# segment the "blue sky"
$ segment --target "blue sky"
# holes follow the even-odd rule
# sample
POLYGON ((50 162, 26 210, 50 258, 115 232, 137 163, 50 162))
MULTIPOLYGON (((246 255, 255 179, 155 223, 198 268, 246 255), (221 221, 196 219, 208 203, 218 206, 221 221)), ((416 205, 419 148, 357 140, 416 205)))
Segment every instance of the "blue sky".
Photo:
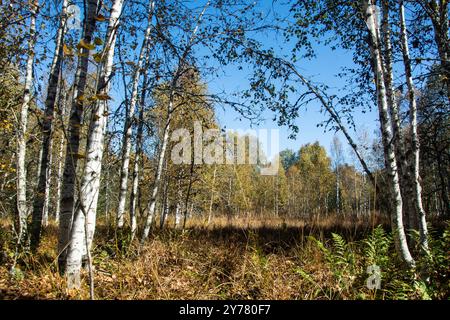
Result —
MULTIPOLYGON (((317 57, 311 60, 298 61, 295 65, 300 72, 315 83, 325 84, 330 88, 328 93, 340 96, 347 94, 346 81, 337 77, 338 72, 342 72, 342 68, 355 67, 352 58, 352 53, 341 49, 332 50, 331 48, 320 44, 313 45, 317 57)), ((265 122, 254 128, 278 128, 280 132, 280 150, 288 148, 296 151, 303 145, 317 141, 326 148, 330 154, 330 145, 335 133, 330 131, 324 132, 324 127, 317 127, 318 124, 328 119, 327 115, 320 112, 320 105, 316 102, 311 102, 306 109, 302 109, 298 118, 295 122, 300 129, 295 140, 287 139, 291 132, 285 127, 279 127, 276 122, 272 121, 274 114, 268 111, 264 113, 265 122)), ((228 93, 238 92, 248 88, 248 78, 251 70, 244 67, 244 71, 240 71, 234 66, 225 67, 225 75, 208 81, 209 90, 214 93, 224 91, 228 93)), ((356 141, 358 133, 365 130, 372 138, 378 127, 376 107, 369 111, 367 107, 366 114, 357 109, 353 114, 357 132, 351 129, 349 131, 356 141)), ((245 129, 251 126, 250 121, 241 118, 238 112, 229 107, 225 109, 217 108, 216 113, 221 125, 231 129, 245 129)), ((267 32, 257 35, 256 38, 268 48, 273 48, 277 56, 290 56, 293 43, 286 44, 282 36, 267 32)), ((277 0, 272 7, 272 1, 260 1, 261 10, 276 12, 277 16, 288 17, 288 6, 277 0)), ((338 133, 338 136, 347 150, 347 143, 342 134, 338 133)))
MULTIPOLYGON (((279 127, 276 122, 272 121, 273 113, 269 112, 265 112, 264 117, 266 120, 260 125, 254 128, 280 128, 280 148, 284 149, 288 148, 297 151, 301 145, 312 142, 319 141, 328 151, 335 132, 324 132, 323 128, 318 128, 317 125, 327 119, 327 115, 320 112, 320 105, 313 101, 308 107, 300 112, 300 117, 295 121, 299 128, 299 132, 295 140, 288 139, 290 132, 287 127, 279 127)), ((321 46, 317 46, 317 57, 313 60, 298 64, 302 71, 312 79, 317 82, 325 83, 335 92, 343 93, 345 90, 345 81, 334 76, 341 71, 341 67, 348 67, 352 65, 351 54, 342 50, 331 51, 331 49, 321 46)), ((209 89, 214 92, 214 90, 225 90, 230 93, 248 88, 247 87, 247 74, 230 69, 225 77, 221 77, 214 82, 209 83, 209 89)), ((217 116, 221 125, 231 129, 246 128, 251 126, 250 121, 243 119, 239 121, 241 118, 239 114, 231 108, 217 108, 217 116)), ((362 112, 356 111, 354 115, 357 132, 363 129, 373 136, 374 131, 378 128, 377 113, 374 108, 371 112, 367 111, 364 115, 362 112)), ((342 135, 338 133, 339 137, 344 144, 346 143, 345 139, 342 135)), ((352 129, 350 132, 356 137, 355 133, 352 129)))

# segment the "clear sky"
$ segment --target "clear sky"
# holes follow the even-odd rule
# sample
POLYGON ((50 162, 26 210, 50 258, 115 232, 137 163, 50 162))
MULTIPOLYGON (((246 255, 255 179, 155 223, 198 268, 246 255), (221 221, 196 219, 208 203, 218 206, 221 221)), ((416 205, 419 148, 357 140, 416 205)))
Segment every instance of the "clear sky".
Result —
MULTIPOLYGON (((255 128, 280 128, 280 150, 288 148, 297 151, 301 145, 311 142, 319 141, 328 151, 335 132, 324 132, 324 128, 316 126, 320 123, 328 119, 326 114, 320 113, 320 105, 316 102, 312 102, 308 107, 300 112, 300 117, 295 121, 299 128, 299 132, 295 140, 288 139, 290 132, 288 128, 284 127, 279 127, 276 122, 272 121, 273 113, 269 112, 265 112, 264 117, 266 121, 255 128)), ((314 81, 327 84, 333 92, 338 92, 342 94, 345 90, 346 83, 335 75, 340 72, 342 67, 348 67, 352 65, 351 54, 342 50, 333 51, 322 46, 317 46, 317 58, 311 61, 306 61, 298 64, 305 74, 310 76, 314 81)), ((221 77, 213 82, 209 82, 209 89, 214 92, 216 90, 224 90, 230 93, 248 88, 247 79, 248 74, 236 71, 229 67, 230 70, 225 77, 221 77)), ((238 113, 230 108, 217 108, 216 113, 221 125, 231 129, 243 129, 251 127, 250 121, 241 118, 238 113)), ((364 129, 371 135, 378 128, 377 115, 376 109, 365 113, 358 111, 355 112, 354 117, 357 131, 364 129)), ((346 143, 345 139, 341 134, 337 134, 344 144, 346 143)), ((354 131, 350 129, 350 133, 356 136, 354 131)))
MULTIPOLYGON (((344 67, 354 67, 352 59, 352 53, 341 49, 334 50, 320 44, 314 44, 316 56, 313 60, 298 61, 295 66, 307 77, 314 82, 326 84, 330 89, 329 93, 341 96, 347 93, 345 80, 336 76, 344 67)), ((324 127, 317 127, 318 124, 328 119, 327 115, 320 112, 320 105, 316 102, 311 102, 306 109, 301 110, 299 118, 295 122, 299 128, 299 132, 295 140, 287 139, 290 133, 287 127, 279 127, 276 122, 272 121, 274 114, 268 111, 264 113, 265 122, 255 128, 278 128, 280 132, 280 150, 288 148, 296 151, 304 144, 317 141, 329 151, 331 142, 335 133, 330 131, 324 132, 324 127)), ((223 92, 231 93, 248 89, 248 78, 250 71, 240 71, 232 66, 224 68, 227 75, 208 81, 209 91, 214 92, 223 92)), ((378 116, 375 107, 370 112, 367 107, 366 114, 356 109, 354 116, 357 132, 364 130, 372 137, 379 126, 377 120, 378 116)), ((238 129, 249 128, 251 124, 248 120, 242 119, 238 113, 229 107, 225 109, 217 108, 217 116, 221 125, 227 128, 238 129)), ((290 56, 292 43, 286 44, 282 36, 269 33, 262 33, 257 36, 257 40, 261 41, 267 48, 272 47, 278 56, 290 56)), ((272 1, 260 1, 262 10, 274 12, 279 16, 285 17, 289 15, 288 6, 277 0, 273 6, 272 1)), ((346 139, 338 132, 338 136, 343 143, 347 147, 346 139)), ((348 130, 356 139, 357 133, 353 130, 348 130)))

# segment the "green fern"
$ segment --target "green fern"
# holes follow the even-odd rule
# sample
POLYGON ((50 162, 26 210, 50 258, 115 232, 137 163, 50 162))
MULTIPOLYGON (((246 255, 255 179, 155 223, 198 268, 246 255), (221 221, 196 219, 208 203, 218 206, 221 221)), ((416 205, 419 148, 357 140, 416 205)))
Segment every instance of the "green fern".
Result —
POLYGON ((333 255, 332 253, 333 262, 337 265, 344 265, 348 264, 348 257, 349 251, 350 251, 346 242, 341 235, 334 233, 332 233, 333 247, 333 255))
POLYGON ((308 236, 308 240, 314 243, 315 243, 322 253, 324 253, 325 257, 327 258, 329 257, 331 253, 330 252, 321 241, 317 239, 313 236, 309 235, 311 236, 308 236))
POLYGON ((367 239, 363 240, 364 246, 364 256, 366 260, 366 265, 372 265, 374 264, 383 267, 387 265, 389 261, 389 250, 392 244, 392 238, 389 234, 388 236, 382 227, 378 225, 367 239))

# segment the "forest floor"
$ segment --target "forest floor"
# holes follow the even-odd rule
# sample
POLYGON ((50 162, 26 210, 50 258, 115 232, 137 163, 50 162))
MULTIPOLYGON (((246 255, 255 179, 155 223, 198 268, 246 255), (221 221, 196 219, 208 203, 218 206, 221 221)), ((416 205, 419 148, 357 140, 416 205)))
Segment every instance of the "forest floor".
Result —
MULTIPOLYGON (((93 251, 95 299, 429 299, 449 299, 450 228, 432 231, 433 259, 428 281, 421 281, 415 272, 405 272, 396 261, 392 240, 385 226, 374 228, 360 221, 334 221, 325 219, 320 223, 310 223, 277 219, 228 222, 222 219, 216 219, 209 228, 199 221, 190 222, 184 231, 167 228, 163 230, 155 229, 142 249, 102 223, 98 224, 93 251), (373 274, 367 273, 367 267, 376 264, 381 268, 380 289, 373 289, 373 274)), ((23 253, 18 256, 16 267, 12 269, 14 253, 10 222, 2 221, 0 225, 0 243, 2 250, 0 258, 0 299, 89 299, 89 280, 87 271, 83 275, 83 285, 81 290, 67 290, 65 277, 59 275, 57 268, 57 227, 52 223, 46 228, 40 248, 36 254, 23 253)))

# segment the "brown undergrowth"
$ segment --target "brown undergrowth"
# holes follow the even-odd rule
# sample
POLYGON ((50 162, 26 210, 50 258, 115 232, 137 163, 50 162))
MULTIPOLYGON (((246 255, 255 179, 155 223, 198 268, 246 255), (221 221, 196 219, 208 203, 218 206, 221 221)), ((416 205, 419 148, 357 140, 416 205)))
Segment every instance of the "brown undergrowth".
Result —
MULTIPOLYGON (((139 249, 137 243, 129 243, 126 230, 122 236, 100 222, 97 229, 93 255, 95 294, 96 299, 379 299, 402 298, 406 299, 441 298, 448 296, 448 285, 441 283, 448 274, 438 268, 431 284, 418 281, 415 275, 406 273, 396 264, 392 240, 381 226, 375 229, 356 220, 352 224, 324 221, 320 224, 309 222, 269 219, 262 220, 250 219, 233 220, 231 224, 226 219, 216 218, 212 226, 206 227, 202 221, 191 221, 183 232, 169 227, 162 230, 155 229, 145 245, 139 249), (380 290, 367 289, 367 265, 375 263, 381 265, 382 286, 380 290)), ((0 297, 6 299, 89 299, 87 272, 83 273, 83 286, 81 290, 69 292, 66 288, 66 280, 58 274, 56 246, 57 227, 53 224, 46 228, 39 251, 33 255, 26 252, 19 254, 15 268, 11 269, 14 255, 10 235, 10 225, 3 220, 0 229, 0 238, 2 249, 0 268, 0 297)), ((439 264, 449 262, 443 255, 439 264)))

